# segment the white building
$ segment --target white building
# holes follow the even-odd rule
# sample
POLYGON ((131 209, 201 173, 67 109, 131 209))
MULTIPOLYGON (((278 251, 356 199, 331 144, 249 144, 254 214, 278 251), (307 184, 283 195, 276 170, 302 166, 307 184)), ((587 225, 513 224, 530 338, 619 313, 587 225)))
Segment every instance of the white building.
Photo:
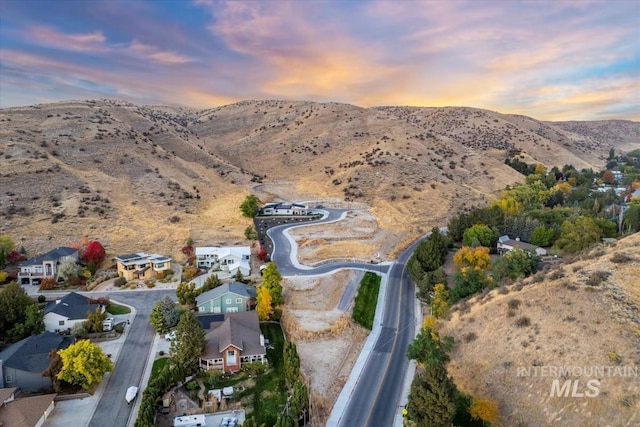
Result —
POLYGON ((211 269, 219 269, 233 276, 235 276, 239 270, 243 276, 248 276, 251 272, 250 262, 251 252, 250 247, 242 246, 232 246, 228 247, 195 247, 196 265, 198 268, 211 269))

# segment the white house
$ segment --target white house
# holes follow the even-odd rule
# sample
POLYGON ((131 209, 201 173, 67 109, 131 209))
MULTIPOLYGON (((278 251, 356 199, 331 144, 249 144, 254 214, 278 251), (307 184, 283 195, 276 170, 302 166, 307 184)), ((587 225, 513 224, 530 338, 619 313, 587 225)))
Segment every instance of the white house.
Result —
POLYGON ((195 247, 196 267, 206 269, 217 268, 234 276, 240 271, 243 276, 248 276, 251 272, 250 262, 251 252, 250 247, 242 246, 232 246, 228 247, 195 247))
POLYGON ((286 216, 295 215, 307 215, 309 211, 307 206, 305 205, 294 203, 289 204, 281 203, 272 203, 264 206, 260 211, 261 215, 271 216, 282 215, 286 216))
POLYGON ((505 235, 499 238, 497 245, 498 254, 503 255, 512 250, 518 248, 534 252, 539 256, 543 256, 547 255, 547 250, 543 248, 521 241, 518 237, 514 240, 509 238, 509 236, 505 235))
POLYGON ((56 332, 65 331, 72 328, 77 324, 86 321, 88 312, 95 312, 98 307, 102 307, 101 304, 90 304, 88 298, 74 292, 72 292, 53 303, 52 303, 45 309, 44 320, 46 330, 50 332, 56 332))
POLYGON ((78 261, 78 249, 67 247, 58 247, 48 252, 20 263, 20 271, 17 276, 20 284, 39 285, 41 280, 46 277, 51 277, 56 278, 58 273, 58 268, 64 259, 70 258, 78 261))

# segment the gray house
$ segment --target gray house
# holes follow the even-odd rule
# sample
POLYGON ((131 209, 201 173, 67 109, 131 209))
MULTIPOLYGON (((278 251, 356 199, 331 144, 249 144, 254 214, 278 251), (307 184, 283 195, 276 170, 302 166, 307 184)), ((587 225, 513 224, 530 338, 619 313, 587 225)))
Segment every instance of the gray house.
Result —
POLYGON ((42 372, 48 367, 51 361, 48 356, 49 352, 65 349, 73 343, 74 338, 70 336, 63 336, 48 332, 44 332, 38 335, 26 338, 12 345, 0 352, 0 388, 7 387, 18 387, 22 390, 32 392, 52 388, 52 383, 50 378, 42 376, 42 372))
POLYGON ((57 278, 58 268, 64 258, 71 258, 78 261, 78 249, 67 247, 58 247, 48 252, 20 263, 20 271, 18 274, 18 282, 23 285, 39 285, 41 280, 46 277, 50 277, 57 278))
POLYGON ((196 302, 199 313, 218 313, 241 312, 248 311, 255 307, 256 301, 256 288, 239 282, 232 282, 223 284, 198 296, 196 302))

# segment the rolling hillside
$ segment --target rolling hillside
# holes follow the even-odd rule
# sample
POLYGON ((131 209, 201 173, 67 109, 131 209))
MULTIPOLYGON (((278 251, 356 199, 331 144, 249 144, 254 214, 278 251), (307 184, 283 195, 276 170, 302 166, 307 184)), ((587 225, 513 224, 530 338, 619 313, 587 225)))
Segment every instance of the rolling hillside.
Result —
POLYGON ((529 118, 464 107, 438 108, 391 107, 361 108, 346 104, 278 101, 247 101, 206 110, 161 106, 138 106, 123 101, 97 100, 66 102, 0 110, 0 233, 8 233, 31 253, 76 240, 85 235, 104 241, 110 254, 134 250, 156 251, 179 257, 179 249, 187 237, 211 244, 244 241, 243 230, 250 222, 240 216, 238 206, 250 190, 265 199, 317 200, 325 204, 346 202, 345 207, 371 207, 380 229, 396 236, 391 246, 400 245, 433 226, 444 223, 451 214, 484 203, 506 186, 523 178, 502 162, 511 148, 520 150, 525 160, 551 165, 601 168, 610 148, 625 150, 639 147, 640 123, 620 121, 548 123, 529 118))

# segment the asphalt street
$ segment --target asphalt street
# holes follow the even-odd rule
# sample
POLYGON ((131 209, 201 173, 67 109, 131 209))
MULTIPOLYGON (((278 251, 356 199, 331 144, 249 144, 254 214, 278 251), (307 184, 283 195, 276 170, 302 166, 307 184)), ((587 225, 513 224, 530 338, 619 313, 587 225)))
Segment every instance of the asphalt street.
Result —
POLYGON ((136 307, 137 313, 131 324, 118 360, 115 365, 114 370, 110 375, 107 384, 89 425, 91 427, 108 427, 127 426, 134 404, 128 405, 125 399, 126 389, 133 385, 138 386, 140 390, 137 399, 139 399, 144 387, 141 382, 155 333, 149 322, 149 315, 156 301, 162 298, 166 295, 175 296, 175 290, 135 291, 92 293, 92 296, 108 296, 129 305, 136 307))

